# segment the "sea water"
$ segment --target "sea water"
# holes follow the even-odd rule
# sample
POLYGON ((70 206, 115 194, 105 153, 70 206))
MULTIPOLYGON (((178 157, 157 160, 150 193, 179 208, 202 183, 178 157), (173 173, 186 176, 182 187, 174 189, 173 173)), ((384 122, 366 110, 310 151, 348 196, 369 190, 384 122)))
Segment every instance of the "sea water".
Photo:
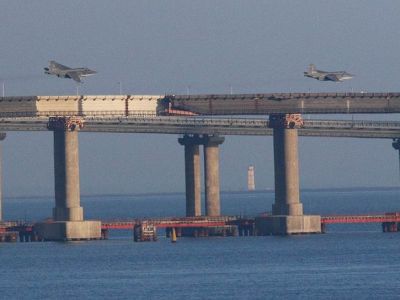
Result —
MULTIPOLYGON (((110 240, 85 242, 9 243, 0 243, 0 299, 243 299, 398 299, 400 294, 400 233, 382 233, 380 224, 348 225, 328 225, 326 234, 294 236, 181 238, 175 245, 161 235, 157 242, 133 243, 131 232, 111 232, 110 240)), ((107 220, 141 217, 183 216, 185 212, 184 194, 179 194, 152 195, 88 196, 81 198, 86 218, 107 220)), ((306 214, 358 214, 400 211, 400 190, 367 190, 331 191, 304 191, 301 196, 306 214)), ((227 193, 221 195, 222 212, 226 215, 252 216, 271 210, 274 194, 269 192, 245 193, 227 193)), ((21 220, 40 220, 49 216, 54 203, 50 197, 33 198, 4 199, 4 214, 6 219, 21 220)))

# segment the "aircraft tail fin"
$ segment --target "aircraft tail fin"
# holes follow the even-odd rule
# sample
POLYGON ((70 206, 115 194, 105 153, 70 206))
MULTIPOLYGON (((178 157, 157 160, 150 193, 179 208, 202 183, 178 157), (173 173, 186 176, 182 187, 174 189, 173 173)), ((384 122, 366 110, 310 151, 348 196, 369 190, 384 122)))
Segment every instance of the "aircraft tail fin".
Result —
POLYGON ((310 64, 308 69, 308 73, 310 73, 311 74, 316 73, 316 68, 314 64, 310 64))

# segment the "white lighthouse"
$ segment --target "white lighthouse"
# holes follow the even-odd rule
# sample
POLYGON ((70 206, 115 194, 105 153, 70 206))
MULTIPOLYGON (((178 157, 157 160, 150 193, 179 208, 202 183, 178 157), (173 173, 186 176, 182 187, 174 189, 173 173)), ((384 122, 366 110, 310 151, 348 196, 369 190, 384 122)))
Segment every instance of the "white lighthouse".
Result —
POLYGON ((248 168, 248 191, 254 191, 255 189, 255 181, 254 170, 254 166, 252 165, 251 164, 248 168))

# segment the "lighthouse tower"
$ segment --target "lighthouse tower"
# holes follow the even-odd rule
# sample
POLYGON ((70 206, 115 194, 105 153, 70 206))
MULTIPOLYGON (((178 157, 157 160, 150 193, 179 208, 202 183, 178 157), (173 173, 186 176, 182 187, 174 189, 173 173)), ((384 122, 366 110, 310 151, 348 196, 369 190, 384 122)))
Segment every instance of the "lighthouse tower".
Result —
POLYGON ((252 165, 251 164, 248 168, 248 191, 254 191, 255 189, 255 183, 254 170, 254 166, 252 165))

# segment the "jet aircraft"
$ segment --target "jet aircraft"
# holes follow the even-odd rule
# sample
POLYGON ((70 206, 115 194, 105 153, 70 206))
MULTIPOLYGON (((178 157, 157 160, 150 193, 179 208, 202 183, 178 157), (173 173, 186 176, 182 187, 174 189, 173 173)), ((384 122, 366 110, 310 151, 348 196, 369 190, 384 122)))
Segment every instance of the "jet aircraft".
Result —
POLYGON ((317 70, 314 64, 310 64, 307 72, 304 72, 304 76, 316 79, 322 81, 329 81, 342 82, 340 81, 351 79, 354 75, 348 73, 344 71, 327 72, 325 71, 317 70))
POLYGON ((81 83, 81 77, 83 77, 95 74, 98 72, 83 67, 77 68, 70 68, 64 65, 58 63, 54 61, 50 61, 49 63, 49 67, 44 68, 45 72, 45 74, 54 75, 58 77, 65 78, 69 78, 79 83, 81 83))

